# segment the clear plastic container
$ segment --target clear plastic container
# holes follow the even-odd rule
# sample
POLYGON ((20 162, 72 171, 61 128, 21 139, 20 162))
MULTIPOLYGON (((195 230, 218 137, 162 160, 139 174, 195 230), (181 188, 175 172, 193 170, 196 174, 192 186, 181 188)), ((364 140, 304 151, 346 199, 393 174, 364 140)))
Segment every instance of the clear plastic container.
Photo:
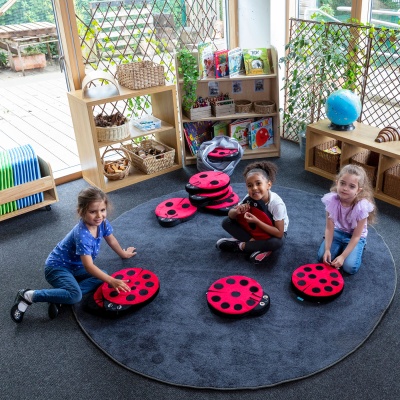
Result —
POLYGON ((153 116, 147 116, 139 119, 135 119, 131 120, 132 125, 136 128, 142 131, 148 131, 156 129, 161 128, 161 120, 153 116))

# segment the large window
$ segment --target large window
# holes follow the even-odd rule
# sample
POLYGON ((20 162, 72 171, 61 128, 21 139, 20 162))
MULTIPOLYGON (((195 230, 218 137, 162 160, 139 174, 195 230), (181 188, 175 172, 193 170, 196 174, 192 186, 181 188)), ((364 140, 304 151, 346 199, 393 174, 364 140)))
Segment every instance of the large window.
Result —
POLYGON ((309 20, 312 19, 320 21, 331 22, 348 22, 352 17, 364 23, 370 23, 378 27, 399 28, 400 16, 400 0, 363 0, 359 1, 353 0, 296 0, 297 10, 296 18, 309 20))
POLYGON ((331 22, 347 22, 351 17, 351 12, 352 0, 298 0, 298 14, 300 19, 315 19, 320 21, 331 22))
POLYGON ((400 23, 400 0, 372 0, 372 6, 370 18, 370 22, 374 24, 375 26, 393 28, 400 28, 399 21, 400 23))

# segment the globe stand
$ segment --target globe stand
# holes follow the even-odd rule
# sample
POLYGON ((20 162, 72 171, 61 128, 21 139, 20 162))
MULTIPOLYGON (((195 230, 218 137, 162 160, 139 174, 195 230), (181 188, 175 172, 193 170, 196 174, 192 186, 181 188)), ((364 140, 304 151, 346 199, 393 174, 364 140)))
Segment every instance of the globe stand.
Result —
POLYGON ((353 123, 345 125, 339 125, 332 122, 331 123, 329 126, 329 127, 331 130, 342 131, 351 131, 355 129, 355 127, 353 123))

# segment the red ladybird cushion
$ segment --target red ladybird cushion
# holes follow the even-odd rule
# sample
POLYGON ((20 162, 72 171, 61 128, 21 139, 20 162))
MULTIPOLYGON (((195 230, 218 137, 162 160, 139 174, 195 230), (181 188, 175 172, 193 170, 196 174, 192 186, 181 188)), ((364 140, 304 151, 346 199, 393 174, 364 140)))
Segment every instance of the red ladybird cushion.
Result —
MULTIPOLYGON (((242 201, 242 204, 249 204, 250 208, 249 212, 255 216, 261 221, 271 226, 274 226, 272 215, 268 210, 266 204, 261 200, 256 201, 248 196, 242 201)), ((261 229, 256 225, 245 220, 244 214, 239 214, 237 217, 237 221, 242 228, 247 232, 256 240, 262 240, 269 239, 271 236, 261 229)))
POLYGON ((218 191, 214 192, 207 192, 189 195, 189 199, 191 204, 198 207, 203 207, 211 203, 212 202, 220 199, 225 198, 233 192, 232 188, 233 187, 229 186, 228 187, 218 191))
POLYGON ((176 225, 182 222, 188 221, 189 219, 193 218, 197 211, 197 207, 191 204, 190 200, 187 198, 170 198, 158 204, 155 211, 159 224, 166 227, 171 227, 176 225))
POLYGON ((216 200, 208 204, 205 208, 211 210, 226 210, 227 211, 238 204, 240 200, 239 196, 234 192, 232 192, 222 199, 216 200))
POLYGON ((209 288, 206 295, 208 304, 211 309, 217 313, 229 316, 260 315, 268 310, 270 303, 269 296, 263 292, 261 285, 255 280, 245 276, 235 275, 219 279, 212 284, 209 288))
POLYGON ((228 187, 230 183, 230 177, 226 173, 218 171, 206 171, 195 174, 191 177, 185 187, 187 192, 190 194, 196 194, 200 192, 214 192, 228 187))
POLYGON ((127 284, 131 289, 129 292, 118 292, 108 284, 104 283, 98 287, 93 296, 93 299, 99 309, 103 309, 108 312, 113 314, 117 314, 124 311, 142 306, 153 300, 157 295, 160 287, 158 277, 151 271, 141 268, 128 268, 116 272, 110 276, 119 279, 125 280, 127 284))
POLYGON ((212 162, 233 161, 237 159, 240 155, 240 153, 238 149, 229 149, 222 147, 216 147, 215 149, 208 153, 207 158, 212 162))
POLYGON ((293 272, 292 277, 292 284, 296 292, 301 296, 311 300, 316 300, 316 301, 332 299, 340 295, 344 287, 344 280, 341 274, 338 270, 331 266, 326 265, 322 263, 315 264, 310 264, 302 265, 293 272))

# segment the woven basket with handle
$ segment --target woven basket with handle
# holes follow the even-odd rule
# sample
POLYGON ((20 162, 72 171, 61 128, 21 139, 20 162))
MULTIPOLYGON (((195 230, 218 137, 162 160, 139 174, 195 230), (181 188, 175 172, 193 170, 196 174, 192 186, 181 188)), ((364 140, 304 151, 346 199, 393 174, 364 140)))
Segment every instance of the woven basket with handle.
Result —
POLYGON ((122 147, 116 149, 112 148, 106 149, 103 154, 101 158, 102 163, 103 167, 103 174, 110 180, 119 180, 125 178, 129 174, 131 163, 128 152, 122 147), (120 156, 121 158, 116 159, 116 156, 120 156), (109 159, 107 155, 111 157, 109 159))
POLYGON ((146 61, 134 62, 126 64, 121 64, 117 66, 117 74, 116 74, 119 84, 133 90, 137 90, 156 86, 165 85, 164 67, 153 62, 145 60, 146 61))
POLYGON ((164 144, 151 139, 144 140, 137 146, 131 143, 122 145, 128 151, 128 155, 134 167, 147 174, 151 174, 173 166, 175 155, 175 149, 172 148, 164 144), (163 148, 163 152, 159 154, 150 155, 152 154, 150 153, 159 148, 163 148))

